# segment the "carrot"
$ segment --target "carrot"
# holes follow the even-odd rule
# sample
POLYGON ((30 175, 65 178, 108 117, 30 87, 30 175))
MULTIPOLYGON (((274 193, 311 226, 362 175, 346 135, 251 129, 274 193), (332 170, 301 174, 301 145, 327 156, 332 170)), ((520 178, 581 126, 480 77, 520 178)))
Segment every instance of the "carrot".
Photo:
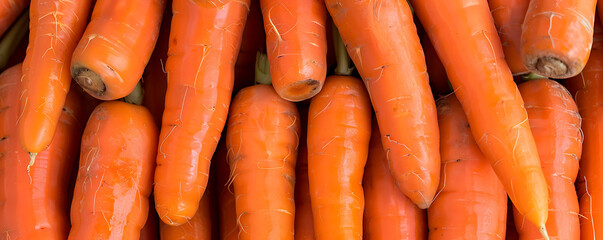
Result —
POLYGON ((274 88, 264 83, 244 88, 234 97, 229 117, 226 138, 227 153, 230 170, 230 180, 234 188, 237 221, 239 229, 238 239, 294 239, 294 229, 295 207, 294 198, 295 169, 300 131, 299 114, 294 104, 279 97, 274 88))
POLYGON ((174 14, 170 34, 170 43, 166 68, 168 75, 168 83, 157 157, 157 166, 155 174, 155 206, 162 221, 173 226, 183 224, 196 213, 198 205, 207 185, 211 157, 215 150, 227 117, 232 92, 234 65, 241 41, 241 37, 249 6, 249 0, 202 1, 174 0, 172 5, 174 14))
POLYGON ((370 240, 375 239, 380 239, 384 240, 391 239, 426 239, 427 235, 426 214, 425 210, 420 209, 401 192, 395 184, 395 180, 389 171, 386 154, 380 139, 379 128, 375 121, 372 125, 372 133, 371 137, 367 163, 365 167, 365 173, 363 181, 364 196, 366 204, 364 214, 364 239, 370 240))
POLYGON ((595 32, 591 55, 583 71, 577 76, 572 78, 567 81, 567 87, 573 94, 580 114, 582 118, 582 129, 584 137, 583 143, 582 156, 579 163, 580 168, 576 182, 580 208, 579 214, 584 217, 580 217, 580 239, 585 240, 597 239, 597 236, 603 236, 603 205, 597 203, 603 202, 603 185, 601 184, 603 181, 603 163, 599 152, 603 147, 603 142, 599 139, 603 139, 603 129, 601 124, 603 121, 603 32, 599 20, 595 25, 595 32))
POLYGON ((130 93, 142 76, 144 69, 150 58, 158 37, 164 9, 165 0, 133 0, 125 1, 97 0, 89 23, 85 31, 73 53, 71 63, 71 75, 78 84, 91 95, 102 100, 112 100, 124 97, 130 93))
MULTIPOLYGON (((560 84, 554 81, 546 79, 540 79, 526 82, 518 86, 528 112, 530 125, 537 145, 542 166, 550 191, 549 215, 546 225, 550 238, 557 239, 580 240, 580 231, 578 214, 579 206, 574 183, 578 172, 582 149, 581 119, 576 105, 570 93, 560 84)), ((521 239, 537 239, 540 235, 536 227, 531 222, 526 222, 522 215, 515 211, 515 224, 521 239)))
POLYGON ((68 186, 79 148, 79 142, 83 127, 81 122, 84 118, 81 97, 77 92, 71 91, 68 95, 57 126, 58 130, 48 148, 38 154, 38 163, 28 171, 29 155, 20 147, 15 126, 19 115, 18 107, 20 78, 22 65, 18 64, 8 69, 0 75, 0 137, 0 233, 3 239, 50 239, 55 240, 66 239, 69 231, 69 218, 68 213, 70 200, 67 196, 70 190, 68 186))
POLYGON ((45 149, 50 143, 54 136, 63 105, 70 88, 71 78, 69 72, 69 65, 71 54, 75 47, 77 42, 83 31, 90 7, 90 0, 72 1, 48 0, 32 0, 30 10, 30 26, 29 42, 25 59, 22 66, 23 75, 21 86, 21 96, 19 100, 20 116, 18 122, 20 144, 25 151, 30 153, 31 161, 29 165, 33 165, 37 153, 45 149))
POLYGON ((300 115, 301 131, 299 148, 296 166, 296 173, 295 190, 294 194, 295 198, 295 223, 294 236, 296 240, 311 240, 315 239, 314 229, 314 225, 309 186, 308 165, 308 152, 306 140, 307 124, 308 110, 309 106, 308 101, 298 102, 298 110, 300 115))
POLYGON ((148 216, 146 222, 141 231, 140 236, 140 240, 158 240, 159 238, 159 220, 157 214, 155 210, 154 205, 152 194, 149 198, 149 209, 148 216))
POLYGON ((153 159, 155 155, 158 136, 157 129, 151 114, 146 108, 128 103, 116 101, 102 103, 95 108, 88 121, 82 137, 79 168, 71 209, 71 220, 72 226, 68 240, 85 239, 138 239, 142 228, 146 221, 148 212, 148 198, 152 189, 153 159))
POLYGON ((160 224, 160 239, 165 240, 212 240, 212 224, 210 212, 211 204, 210 206, 211 191, 206 191, 199 204, 199 207, 196 214, 187 222, 179 226, 171 226, 162 222, 160 224))
MULTIPOLYGON (((230 175, 230 171, 227 159, 227 152, 224 137, 222 137, 220 142, 218 145, 211 162, 216 164, 216 185, 218 193, 217 203, 219 210, 219 239, 224 240, 237 240, 238 235, 238 231, 236 215, 236 206, 233 191, 230 184, 227 183, 230 175)), ((227 132, 223 132, 224 135, 227 132)))
POLYGON ((511 71, 515 75, 520 75, 529 73, 528 69, 524 66, 520 50, 521 48, 521 42, 522 26, 530 0, 488 0, 490 9, 503 49, 505 59, 511 71))
POLYGON ((279 96, 290 101, 300 101, 308 99, 320 92, 326 78, 326 59, 327 53, 326 28, 326 11, 323 2, 319 0, 291 0, 287 1, 271 0, 260 0, 266 36, 266 44, 269 61, 272 84, 279 96))
POLYGON ((242 35, 243 42, 242 40, 235 67, 235 76, 233 92, 237 92, 243 88, 254 84, 255 64, 257 52, 265 52, 266 48, 266 36, 264 32, 264 28, 259 0, 251 0, 250 3, 249 12, 242 35))
POLYGON ((432 205, 428 210, 429 239, 504 239, 506 231, 507 197, 503 186, 471 134, 470 126, 460 104, 455 95, 450 95, 440 98, 437 102, 441 141, 442 171, 437 195, 432 205))
POLYGON ((424 56, 409 7, 406 1, 393 0, 371 1, 343 0, 325 0, 328 10, 340 32, 346 47, 368 90, 381 132, 382 141, 388 157, 389 167, 403 193, 422 209, 427 208, 431 203, 436 192, 439 179, 439 136, 435 103, 429 85, 424 56))
POLYGON ((593 40, 593 27, 595 16, 596 0, 569 0, 561 1, 531 0, 523 22, 521 38, 521 56, 524 64, 528 70, 543 76, 553 78, 568 78, 579 74, 584 67, 589 57, 593 40))
POLYGON ((0 36, 3 36, 4 32, 9 29, 9 28, 13 23, 25 9, 30 2, 31 1, 25 0, 0 0, 0 36))
POLYGON ((502 48, 486 1, 463 0, 455 1, 433 0, 411 0, 412 5, 426 30, 444 66, 455 93, 461 104, 471 126, 472 134, 484 156, 489 160, 510 198, 521 213, 534 223, 546 234, 545 224, 548 216, 548 192, 535 143, 529 127, 527 113, 523 105, 523 101, 504 58, 502 48))

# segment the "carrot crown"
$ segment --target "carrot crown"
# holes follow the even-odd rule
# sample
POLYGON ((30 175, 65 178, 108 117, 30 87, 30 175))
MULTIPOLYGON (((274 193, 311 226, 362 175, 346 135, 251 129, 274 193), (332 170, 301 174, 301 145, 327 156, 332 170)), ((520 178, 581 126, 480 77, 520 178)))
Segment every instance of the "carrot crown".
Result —
POLYGON ((354 67, 350 67, 350 58, 348 54, 344 43, 336 26, 333 23, 333 39, 337 65, 334 71, 336 75, 343 75, 348 76, 352 74, 354 67))
POLYGON ((262 53, 258 51, 256 55, 255 72, 255 82, 258 84, 263 84, 270 85, 272 84, 270 74, 269 62, 268 59, 267 54, 263 53, 262 53))
POLYGON ((141 84, 141 80, 140 82, 139 80, 136 86, 132 92, 125 97, 124 96, 123 101, 128 103, 138 105, 142 105, 143 101, 144 93, 144 91, 141 84))

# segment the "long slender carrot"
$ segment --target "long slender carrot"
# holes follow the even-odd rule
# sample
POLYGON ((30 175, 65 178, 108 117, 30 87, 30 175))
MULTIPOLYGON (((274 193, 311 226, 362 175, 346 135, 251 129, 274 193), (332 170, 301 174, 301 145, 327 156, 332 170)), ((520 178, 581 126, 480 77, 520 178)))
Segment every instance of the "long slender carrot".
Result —
POLYGON ((231 172, 230 177, 234 190, 236 205, 237 222, 239 227, 238 239, 293 239, 294 233, 295 204, 294 199, 295 169, 300 131, 299 115, 294 104, 279 97, 273 87, 263 84, 259 84, 242 89, 234 98, 228 122, 226 140, 228 160, 231 172))
POLYGON ((296 167, 295 195, 295 208, 296 212, 295 217, 295 223, 294 236, 296 240, 315 240, 314 225, 309 186, 308 165, 308 152, 306 138, 309 101, 304 101, 297 104, 300 116, 301 130, 296 167))
POLYGON ((82 121, 84 117, 81 100, 82 96, 72 90, 68 95, 57 126, 57 132, 48 148, 38 154, 38 164, 34 166, 28 171, 29 155, 20 147, 15 126, 19 115, 18 107, 20 78, 22 65, 18 64, 0 74, 0 109, 4 109, 0 113, 0 177, 0 237, 4 239, 27 239, 31 240, 44 239, 55 240, 66 239, 69 231, 69 209, 68 186, 75 163, 83 128, 82 121))
POLYGON ((464 0, 453 1, 439 0, 411 0, 415 12, 421 21, 445 67, 454 91, 468 118, 473 136, 482 152, 490 162, 514 204, 522 214, 526 215, 527 219, 540 227, 544 235, 546 235, 545 225, 548 214, 548 192, 535 143, 530 130, 526 111, 518 89, 513 80, 512 75, 503 57, 503 50, 486 1, 464 0))
POLYGON ((153 166, 158 136, 157 128, 149 111, 144 107, 118 101, 100 103, 91 115, 86 125, 81 142, 80 159, 78 174, 71 207, 71 220, 72 226, 68 240, 87 239, 138 239, 148 214, 148 198, 152 189, 153 166))
MULTIPOLYGON (((527 81, 519 85, 519 89, 529 116, 530 126, 537 145, 543 170, 550 190, 549 215, 546 225, 549 235, 553 239, 580 240, 580 230, 578 214, 579 206, 574 183, 578 173, 582 149, 581 119, 576 105, 570 93, 560 84, 554 81, 546 79, 527 81)), ((521 239, 537 239, 541 236, 537 228, 531 223, 526 221, 518 212, 514 211, 515 224, 521 239)))
POLYGON ((529 71, 523 63, 521 55, 521 42, 522 26, 530 0, 488 0, 489 5, 492 16, 499 35, 504 53, 505 59, 511 71, 515 75, 527 74, 529 71))
POLYGON ((455 95, 448 95, 437 100, 441 141, 442 169, 438 194, 428 210, 429 232, 429 239, 504 239, 506 231, 507 197, 502 184, 478 146, 472 135, 470 126, 461 106, 455 95))
POLYGON ((123 1, 97 0, 89 23, 83 35, 73 53, 71 63, 71 75, 78 84, 91 95, 102 100, 112 100, 124 97, 132 91, 142 76, 144 69, 150 58, 158 37, 165 4, 165 0, 135 0, 123 1))
POLYGON ((24 10, 30 2, 29 0, 0 0, 0 38, 4 33, 24 10))
POLYGON ((171 226, 162 222, 160 224, 160 239, 165 240, 212 240, 212 224, 210 212, 211 207, 210 203, 212 195, 210 191, 206 191, 199 204, 199 207, 196 214, 187 222, 179 226, 171 226))
POLYGON ((603 201, 603 163, 600 152, 603 147, 603 125, 601 124, 603 121, 603 32, 599 21, 595 25, 595 32, 591 55, 583 71, 577 76, 572 78, 567 81, 567 87, 573 94, 582 119, 582 129, 584 136, 582 154, 580 161, 580 168, 576 183, 578 191, 580 210, 580 239, 585 240, 591 240, 599 238, 603 236, 603 205, 599 204, 603 201))
POLYGON ((30 8, 30 27, 29 42, 25 59, 22 67, 23 74, 21 86, 21 96, 19 100, 20 117, 18 123, 20 144, 25 151, 30 153, 32 160, 32 164, 36 154, 46 148, 50 143, 55 133, 56 128, 66 96, 70 88, 71 77, 69 73, 69 63, 71 59, 71 55, 84 29, 89 12, 91 0, 72 1, 50 0, 32 0, 30 8))
POLYGON ((387 153, 390 169, 394 176, 400 189, 416 204, 423 209, 430 205, 436 192, 439 179, 439 135, 435 102, 429 87, 427 72, 423 53, 413 20, 411 11, 406 1, 393 0, 371 1, 343 0, 325 0, 328 10, 340 32, 346 47, 368 90, 381 132, 382 142, 387 153))
POLYGON ((579 74, 584 67, 589 57, 593 40, 593 27, 597 0, 531 0, 523 22, 521 38, 521 56, 524 64, 528 70, 540 75, 553 78, 568 78, 579 74))
POLYGON ((170 34, 169 56, 167 61, 168 83, 157 157, 157 166, 155 174, 155 206, 162 221, 171 225, 179 225, 184 223, 196 213, 198 205, 207 185, 211 157, 214 152, 227 117, 232 92, 234 67, 249 6, 249 0, 203 1, 174 0, 172 5, 174 14, 170 34))
POLYGON ((425 210, 420 209, 401 192, 395 184, 395 180, 389 170, 386 154, 383 148, 380 137, 379 128, 376 122, 373 122, 369 153, 363 181, 364 196, 366 204, 364 214, 364 239, 371 240, 406 239, 410 240, 415 239, 427 239, 427 222, 425 210))
POLYGON ((311 98, 320 91, 324 83, 327 70, 326 61, 327 51, 326 18, 326 10, 322 0, 291 0, 287 1, 271 0, 260 0, 266 35, 266 44, 273 87, 282 98, 292 101, 300 101, 311 98))

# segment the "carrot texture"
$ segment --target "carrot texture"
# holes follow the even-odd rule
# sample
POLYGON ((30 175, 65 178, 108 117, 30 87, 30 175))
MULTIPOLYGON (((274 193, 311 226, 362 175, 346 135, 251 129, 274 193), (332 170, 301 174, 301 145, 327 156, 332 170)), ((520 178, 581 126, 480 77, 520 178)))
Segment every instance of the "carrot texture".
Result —
POLYGON ((212 240, 212 224, 210 212, 211 205, 210 204, 211 196, 210 191, 206 191, 199 204, 199 207, 196 214, 187 222, 179 226, 171 226, 162 222, 160 224, 160 239, 165 240, 212 240))

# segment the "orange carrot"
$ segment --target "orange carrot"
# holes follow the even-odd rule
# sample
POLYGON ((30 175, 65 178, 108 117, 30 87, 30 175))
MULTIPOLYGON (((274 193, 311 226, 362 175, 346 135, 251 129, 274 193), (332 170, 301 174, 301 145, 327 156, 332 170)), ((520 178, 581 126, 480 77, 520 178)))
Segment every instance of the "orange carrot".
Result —
POLYGON ((146 108, 123 102, 113 101, 101 103, 96 108, 89 119, 82 137, 79 168, 71 209, 71 220, 72 226, 68 240, 89 239, 138 239, 142 228, 146 221, 148 212, 148 198, 151 192, 154 161, 158 136, 157 129, 151 114, 146 108))
POLYGON ((170 34, 170 43, 166 68, 168 75, 168 83, 157 157, 157 166, 155 174, 155 206, 162 221, 170 225, 176 226, 184 223, 196 213, 198 205, 207 185, 211 158, 216 148, 227 117, 232 92, 234 65, 241 41, 241 37, 249 6, 249 0, 198 1, 182 0, 174 0, 172 5, 174 14, 170 34))
POLYGON ((287 1, 273 0, 260 0, 266 35, 266 44, 272 82, 274 88, 281 97, 290 101, 300 101, 311 98, 320 91, 324 83, 327 69, 326 62, 327 49, 326 34, 326 11, 323 2, 319 0, 291 0, 287 1))
POLYGON ((230 179, 234 188, 237 221, 239 228, 238 239, 293 239, 294 233, 295 204, 294 199, 295 169, 300 131, 299 115, 294 104, 279 97, 270 85, 259 84, 245 88, 238 92, 233 101, 229 117, 227 129, 226 142, 228 161, 231 172, 230 179))
POLYGON ((521 42, 522 26, 530 0, 488 0, 489 5, 492 16, 499 35, 504 53, 505 59, 511 71, 515 75, 519 75, 529 73, 528 69, 524 66, 520 52, 521 46, 521 42))
POLYGON ((340 32, 346 47, 368 90, 381 132, 382 142, 386 151, 390 169, 403 193, 422 209, 427 208, 431 203, 436 192, 439 179, 439 136, 435 103, 429 86, 424 56, 409 7, 406 1, 393 0, 371 1, 343 0, 325 0, 328 10, 340 32))
POLYGON ((315 240, 314 225, 309 186, 308 169, 308 153, 306 141, 307 123, 308 110, 309 106, 308 101, 298 102, 298 109, 300 116, 301 129, 299 149, 298 153, 296 166, 295 197, 295 223, 294 236, 296 240, 315 240))
POLYGON ((0 38, 4 33, 24 10, 31 1, 25 0, 0 0, 0 38))
MULTIPOLYGON (((574 183, 578 173, 582 149, 581 119, 576 105, 569 92, 560 84, 554 81, 546 79, 527 81, 519 86, 529 118, 530 126, 537 145, 542 166, 550 190, 549 215, 546 225, 549 235, 553 239, 580 240, 580 231, 578 214, 579 206, 574 183)), ((518 233, 522 239, 538 239, 540 234, 535 226, 514 210, 514 218, 518 233)))
POLYGON ((211 162, 216 164, 216 185, 218 193, 219 221, 219 239, 224 240, 237 240, 238 233, 235 201, 233 191, 230 184, 227 183, 230 175, 230 171, 227 160, 227 152, 225 144, 224 137, 222 139, 218 145, 211 162))
POLYGON ((206 191, 199 204, 199 207, 196 214, 187 222, 179 226, 171 226, 162 222, 160 224, 160 239, 165 240, 212 240, 212 225, 210 212, 211 204, 210 206, 211 191, 206 191))
POLYGON ((568 78, 579 74, 584 67, 589 57, 593 40, 593 28, 595 16, 596 0, 567 0, 561 1, 531 0, 523 21, 521 40, 521 55, 523 63, 528 70, 543 76, 553 78, 568 78))
POLYGON ((48 148, 40 152, 37 158, 37 164, 28 171, 29 155, 20 147, 15 126, 19 115, 18 106, 20 81, 22 64, 17 64, 0 75, 0 137, 0 235, 3 239, 54 240, 66 239, 69 231, 69 217, 68 213, 70 200, 67 196, 70 190, 68 186, 75 163, 82 131, 83 110, 81 100, 82 95, 70 90, 57 125, 58 130, 48 148))
POLYGON ((599 236, 603 236, 603 205, 599 204, 603 201, 603 184, 603 161, 601 161, 601 153, 599 153, 603 147, 603 125, 601 124, 603 121, 603 32, 598 21, 595 26, 595 32, 591 55, 583 71, 577 76, 572 78, 567 81, 567 87, 573 94, 582 119, 582 129, 584 136, 582 153, 582 157, 579 164, 580 168, 576 183, 578 191, 580 210, 580 239, 585 240, 592 240, 599 236))
POLYGON ((507 197, 502 184, 479 148, 471 133, 470 126, 460 104, 455 95, 449 95, 441 98, 437 102, 441 141, 442 169, 438 194, 428 210, 429 232, 429 239, 504 239, 506 229, 507 197))
POLYGON ((48 146, 53 138, 65 100, 70 88, 71 78, 69 71, 69 64, 72 53, 84 29, 89 12, 91 0, 72 1, 50 0, 32 0, 30 8, 30 27, 29 42, 25 59, 22 68, 23 73, 19 103, 20 113, 18 123, 20 144, 25 151, 30 153, 32 159, 31 166, 37 154, 48 146))
POLYGON ((78 84, 91 95, 102 100, 112 100, 124 97, 132 91, 142 76, 144 69, 150 58, 158 37, 165 4, 165 0, 135 0, 123 1, 97 0, 89 23, 83 35, 73 53, 71 63, 71 75, 78 84))
POLYGON ((468 119, 472 134, 483 154, 489 160, 510 198, 521 213, 534 223, 546 234, 545 224, 548 216, 548 192, 535 143, 528 124, 527 113, 523 105, 523 101, 504 58, 501 44, 486 1, 462 0, 455 1, 437 0, 410 0, 446 69, 448 77, 468 119))
POLYGON ((420 209, 401 192, 395 184, 395 180, 389 171, 386 155, 380 139, 379 127, 373 121, 372 133, 370 141, 370 148, 363 181, 364 195, 366 204, 364 214, 364 239, 368 240, 409 239, 426 239, 427 235, 426 214, 425 210, 420 209))

